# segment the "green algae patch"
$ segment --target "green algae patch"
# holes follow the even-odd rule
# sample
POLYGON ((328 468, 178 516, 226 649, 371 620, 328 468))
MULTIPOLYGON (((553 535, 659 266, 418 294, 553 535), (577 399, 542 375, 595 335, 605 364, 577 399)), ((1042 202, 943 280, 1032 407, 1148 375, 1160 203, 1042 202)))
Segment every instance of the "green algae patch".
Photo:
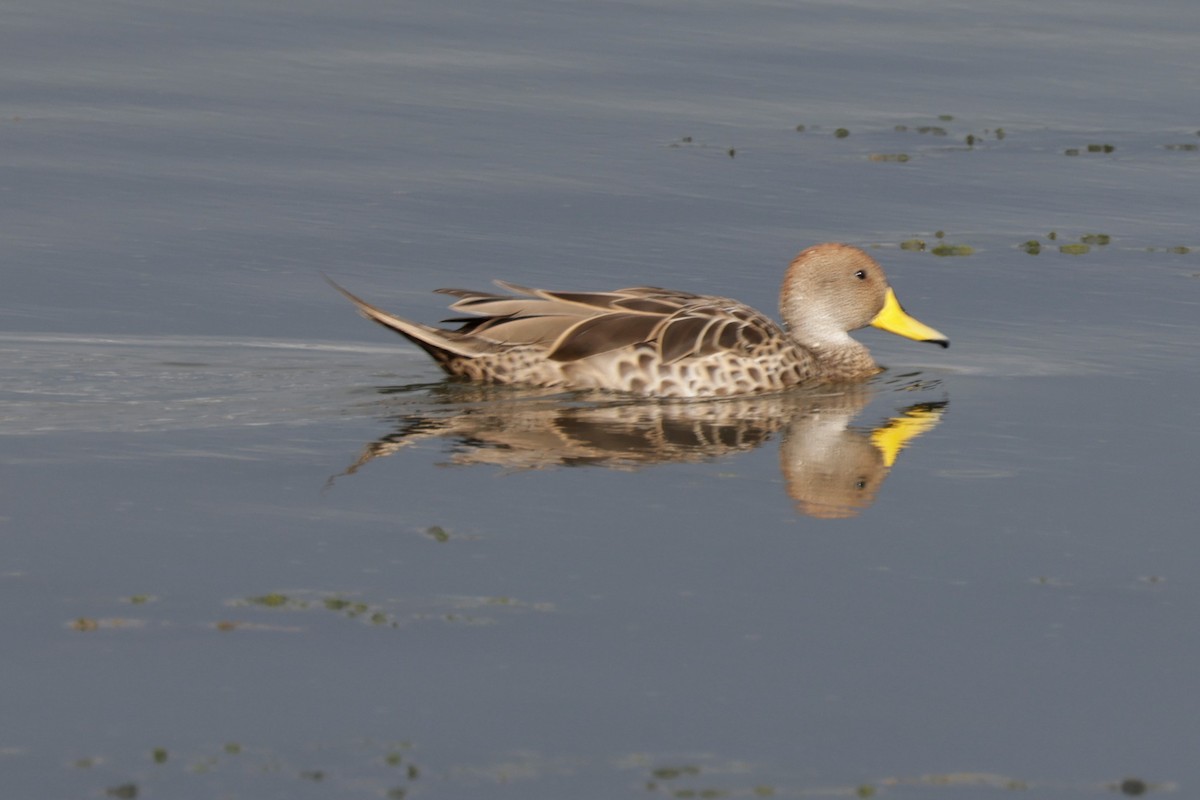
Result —
POLYGON ((169 759, 169 753, 166 748, 156 747, 151 751, 151 759, 156 764, 161 764, 166 763, 169 759))
POLYGON ((835 130, 834 134, 836 138, 845 138, 850 135, 850 131, 845 128, 839 128, 835 130))
POLYGON ((1078 148, 1069 148, 1064 151, 1065 156, 1077 156, 1081 153, 1078 148))
POLYGON ((944 243, 940 243, 930 250, 933 255, 941 257, 960 257, 973 255, 975 251, 974 248, 968 245, 957 245, 944 243))
POLYGON ((1088 245, 1105 246, 1111 242, 1111 237, 1106 234, 1086 234, 1080 237, 1081 242, 1088 245))
POLYGON ((250 604, 263 606, 268 608, 297 607, 303 608, 307 605, 300 601, 291 600, 287 595, 280 593, 269 593, 264 595, 246 598, 246 602, 250 604))
POLYGON ((1059 245, 1059 251, 1064 254, 1071 255, 1081 255, 1089 253, 1091 248, 1088 244, 1080 243, 1071 243, 1067 244, 1059 245))
POLYGON ((948 132, 946 129, 938 126, 921 126, 915 129, 916 131, 921 134, 937 136, 947 136, 948 132))
POLYGON ((902 241, 899 244, 900 249, 910 251, 924 251, 926 248, 926 242, 923 240, 914 238, 902 241))
POLYGON ((1020 245, 1020 249, 1031 255, 1038 255, 1041 251, 1041 243, 1036 240, 1028 240, 1020 245))
POLYGON ((1088 153, 1111 153, 1115 151, 1115 146, 1111 144, 1088 144, 1086 148, 1088 153))
POLYGON ((1200 145, 1192 143, 1185 143, 1183 144, 1170 144, 1164 145, 1164 149, 1175 151, 1195 151, 1200 150, 1200 145))
POLYGON ((875 162, 891 162, 904 163, 910 161, 910 156, 904 153, 892 154, 873 153, 868 156, 868 160, 875 162))
POLYGON ((435 525, 428 528, 424 531, 425 535, 437 542, 442 543, 449 541, 452 535, 447 530, 440 526, 435 525))

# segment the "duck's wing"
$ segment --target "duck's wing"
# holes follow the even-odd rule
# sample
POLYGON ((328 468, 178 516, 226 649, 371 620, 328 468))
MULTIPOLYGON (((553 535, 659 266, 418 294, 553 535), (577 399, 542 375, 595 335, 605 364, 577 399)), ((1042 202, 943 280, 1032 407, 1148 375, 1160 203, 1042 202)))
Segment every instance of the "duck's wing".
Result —
POLYGON ((603 310, 563 330, 550 349, 547 357, 559 361, 573 361, 639 345, 651 345, 657 350, 660 363, 667 364, 689 358, 701 357, 720 352, 736 352, 751 357, 768 343, 779 340, 784 334, 777 324, 761 313, 741 303, 725 298, 705 296, 650 287, 633 287, 608 293, 603 310))
POLYGON ((460 324, 456 333, 485 340, 501 346, 542 345, 555 360, 572 360, 637 344, 651 338, 656 327, 681 308, 681 301, 695 299, 695 295, 671 292, 653 287, 638 287, 607 292, 562 292, 531 288, 498 281, 498 285, 514 293, 506 295, 463 289, 440 289, 436 291, 458 298, 449 309, 471 316, 451 318, 442 322, 460 324))

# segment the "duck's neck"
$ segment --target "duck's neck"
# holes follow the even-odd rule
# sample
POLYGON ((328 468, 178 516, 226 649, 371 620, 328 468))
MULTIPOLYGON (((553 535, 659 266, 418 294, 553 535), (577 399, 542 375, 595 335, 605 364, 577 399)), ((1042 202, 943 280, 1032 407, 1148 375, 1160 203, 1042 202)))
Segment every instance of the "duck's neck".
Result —
POLYGON ((827 333, 817 336, 804 336, 802 332, 791 330, 790 334, 795 342, 804 349, 813 354, 822 371, 829 376, 850 379, 855 379, 872 376, 882 370, 870 354, 869 349, 845 332, 827 333))

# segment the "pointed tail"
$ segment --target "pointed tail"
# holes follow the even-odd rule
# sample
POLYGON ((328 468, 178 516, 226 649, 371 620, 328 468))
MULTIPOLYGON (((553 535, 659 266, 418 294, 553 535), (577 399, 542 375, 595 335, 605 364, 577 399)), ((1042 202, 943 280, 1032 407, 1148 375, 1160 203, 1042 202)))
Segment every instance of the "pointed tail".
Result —
POLYGON ((353 303, 362 316, 402 335, 421 347, 440 363, 444 363, 458 357, 469 358, 479 354, 477 348, 472 347, 468 341, 452 332, 400 318, 368 303, 347 290, 322 273, 322 277, 336 290, 353 303))

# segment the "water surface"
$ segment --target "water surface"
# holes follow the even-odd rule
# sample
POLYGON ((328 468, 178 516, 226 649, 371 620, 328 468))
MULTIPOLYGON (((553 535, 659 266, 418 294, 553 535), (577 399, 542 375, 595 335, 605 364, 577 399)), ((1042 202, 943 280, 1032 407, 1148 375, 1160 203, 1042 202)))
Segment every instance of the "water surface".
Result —
POLYGON ((9 794, 24 796, 275 797, 967 796, 1021 788, 1038 797, 1186 790, 1196 785, 1197 657, 1193 474, 1200 265, 1195 216, 1200 157, 1192 63, 1200 18, 1189 3, 777 3, 476 4, 148 3, 25 2, 8 11, 0 68, 5 292, 0 297, 3 631, 0 756, 9 794), (483 286, 494 277, 569 290, 651 283, 734 296, 771 311, 784 265, 803 245, 837 239, 873 249, 909 310, 953 339, 947 352, 870 331, 860 335, 890 370, 866 386, 740 405, 672 406, 449 385, 415 348, 364 321, 319 278, 322 270, 388 310, 428 322, 444 315, 437 286, 483 286), (938 244, 972 248, 970 255, 936 257, 938 244))

